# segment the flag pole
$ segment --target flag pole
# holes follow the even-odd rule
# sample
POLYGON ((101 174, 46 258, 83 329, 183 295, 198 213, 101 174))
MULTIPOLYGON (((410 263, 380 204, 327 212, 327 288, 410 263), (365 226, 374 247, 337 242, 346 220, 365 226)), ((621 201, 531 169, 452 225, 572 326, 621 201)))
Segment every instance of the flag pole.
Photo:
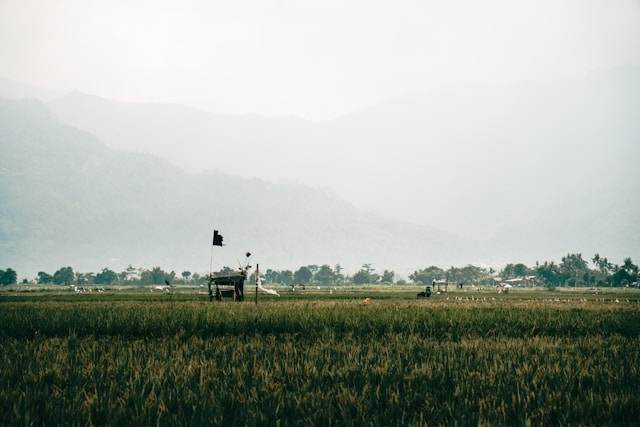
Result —
MULTIPOLYGON (((212 277, 213 255, 213 251, 214 245, 212 240, 212 243, 210 253, 210 271, 208 279, 208 291, 209 301, 211 302, 213 299, 213 294, 211 285, 212 283, 212 277)), ((214 231, 214 235, 215 237, 215 233, 214 231)))
POLYGON ((210 275, 209 275, 211 278, 212 274, 213 257, 213 245, 211 246, 210 261, 210 275))
MULTIPOLYGON (((208 286, 209 290, 209 298, 211 302, 213 295, 211 287, 213 279, 213 256, 214 246, 223 246, 223 236, 217 232, 219 230, 214 229, 211 249, 210 254, 210 270, 208 286)), ((216 281, 216 298, 218 295, 218 285, 216 281)))

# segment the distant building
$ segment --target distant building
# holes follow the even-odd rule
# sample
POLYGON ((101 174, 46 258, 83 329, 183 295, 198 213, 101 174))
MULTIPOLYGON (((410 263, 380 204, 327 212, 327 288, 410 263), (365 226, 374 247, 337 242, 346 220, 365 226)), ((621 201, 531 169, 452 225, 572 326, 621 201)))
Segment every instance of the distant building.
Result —
POLYGON ((524 276, 506 280, 503 281, 513 286, 522 287, 530 287, 535 286, 537 285, 536 276, 524 276))

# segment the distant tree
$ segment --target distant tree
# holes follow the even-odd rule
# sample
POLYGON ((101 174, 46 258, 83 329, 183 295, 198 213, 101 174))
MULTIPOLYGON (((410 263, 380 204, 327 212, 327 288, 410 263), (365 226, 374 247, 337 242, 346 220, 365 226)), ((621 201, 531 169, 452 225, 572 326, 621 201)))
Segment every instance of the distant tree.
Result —
MULTIPOLYGON (((247 283, 255 286, 256 277, 255 272, 253 272, 248 276, 247 283)), ((264 281, 264 275, 262 274, 260 274, 261 279, 264 281)))
POLYGON ((435 280, 438 280, 444 278, 445 274, 444 270, 436 266, 431 266, 421 270, 417 270, 409 276, 409 279, 416 283, 425 285, 430 284, 435 280))
POLYGON ((446 278, 453 283, 468 283, 479 284, 488 281, 490 277, 490 275, 488 271, 481 267, 470 265, 462 267, 451 267, 446 273, 446 278))
POLYGON ((362 265, 361 269, 369 273, 371 273, 376 270, 375 269, 371 263, 366 263, 362 265))
POLYGON ((302 266, 294 274, 294 281, 297 283, 307 284, 310 283, 311 279, 312 279, 313 275, 312 271, 307 267, 302 266))
POLYGON ((621 268, 618 268, 613 274, 610 278, 610 282, 612 286, 624 286, 632 283, 633 279, 628 273, 628 272, 621 268))
POLYGON ((582 257, 580 253, 568 254, 561 259, 560 269, 565 277, 564 283, 575 286, 582 285, 584 284, 584 278, 589 271, 587 262, 582 257))
POLYGON ((593 278, 593 283, 601 286, 605 286, 610 285, 611 281, 611 276, 615 267, 612 263, 610 263, 606 257, 601 257, 597 252, 591 260, 591 261, 595 267, 595 270, 591 270, 593 278))
POLYGON ((135 281, 138 272, 136 268, 134 268, 130 263, 127 268, 118 274, 118 278, 120 282, 120 283, 129 282, 135 281))
POLYGON ((284 285, 289 285, 293 283, 293 272, 289 270, 284 270, 279 272, 278 273, 277 278, 277 282, 284 285))
POLYGON ((526 276, 528 270, 527 266, 521 263, 514 264, 508 263, 499 274, 503 277, 502 278, 509 279, 526 276))
POLYGON ((47 284, 52 282, 53 278, 53 276, 45 272, 41 271, 37 273, 37 282, 40 284, 47 284))
POLYGON ((352 276, 353 283, 358 284, 373 284, 379 282, 380 276, 376 274, 374 269, 371 264, 363 264, 362 268, 352 276))
POLYGON ((509 279, 515 277, 514 268, 514 264, 510 263, 509 263, 499 272, 500 276, 505 279, 509 279))
POLYGON ((334 267, 335 283, 338 284, 342 284, 344 281, 344 276, 342 273, 343 269, 340 264, 336 264, 334 267))
POLYGON ((88 284, 95 283, 96 278, 94 274, 95 273, 90 272, 86 273, 81 273, 77 272, 75 276, 76 276, 76 282, 79 284, 88 284))
POLYGON ((355 284, 365 284, 370 283, 370 277, 368 273, 364 270, 358 270, 351 278, 352 282, 355 284))
POLYGON ((74 278, 74 273, 72 267, 68 266, 69 267, 63 267, 54 273, 53 278, 53 283, 59 285, 72 285, 74 278))
POLYGON ((335 283, 335 274, 331 267, 327 264, 320 266, 314 277, 316 282, 322 285, 327 285, 335 283))
POLYGON ((637 278, 639 270, 638 266, 631 261, 633 260, 629 257, 624 259, 622 267, 625 271, 627 271, 629 275, 633 277, 634 276, 637 278))
POLYGON ((184 281, 188 281, 190 276, 193 274, 189 271, 183 271, 181 274, 182 278, 183 276, 184 281))
POLYGON ((364 284, 369 283, 369 275, 366 271, 362 270, 360 270, 354 274, 351 279, 352 279, 353 283, 358 284, 364 284))
POLYGON ((557 265, 553 262, 544 262, 544 264, 538 265, 535 271, 535 276, 548 286, 556 286, 565 282, 566 276, 561 270, 560 266, 557 265))
POLYGON ((9 285, 16 284, 17 282, 17 275, 16 271, 11 268, 7 268, 7 270, 3 271, 0 270, 2 273, 0 276, 0 285, 9 285))
POLYGON ((613 286, 624 286, 632 283, 638 281, 638 266, 634 264, 630 258, 626 258, 621 266, 616 266, 615 271, 611 277, 611 282, 613 286))
POLYGON ((144 270, 141 275, 141 284, 163 284, 165 280, 171 281, 170 273, 165 272, 159 267, 154 267, 150 270, 144 270))
POLYGON ((268 268, 264 274, 264 281, 267 283, 274 283, 278 282, 278 278, 279 274, 278 271, 273 270, 268 268))
POLYGON ((381 275, 377 274, 373 268, 372 268, 370 272, 369 271, 370 282, 368 282, 372 284, 379 283, 381 278, 381 275))
POLYGON ((591 260, 594 265, 602 272, 606 272, 608 271, 610 267, 610 263, 608 261, 606 257, 601 257, 597 252, 591 260))
POLYGON ((198 285, 207 283, 208 277, 206 274, 202 275, 196 272, 192 274, 192 279, 191 277, 192 282, 198 285))
POLYGON ((387 284, 392 284, 394 280, 395 272, 391 270, 384 270, 381 278, 381 282, 387 284))
POLYGON ((513 271, 516 277, 523 277, 527 275, 528 269, 526 265, 521 263, 514 264, 513 271))
POLYGON ((124 271, 120 271, 122 272, 117 273, 119 282, 122 283, 126 282, 128 278, 128 276, 126 270, 124 271))
POLYGON ((95 276, 95 283, 100 284, 109 285, 117 282, 118 278, 117 273, 105 267, 102 271, 95 276))

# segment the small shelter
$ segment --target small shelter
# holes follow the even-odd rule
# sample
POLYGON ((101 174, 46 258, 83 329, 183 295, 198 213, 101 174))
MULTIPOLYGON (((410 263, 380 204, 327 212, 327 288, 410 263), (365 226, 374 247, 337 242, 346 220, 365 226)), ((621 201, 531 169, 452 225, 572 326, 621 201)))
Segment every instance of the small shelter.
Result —
POLYGON ((448 292, 448 280, 433 280, 432 283, 432 289, 437 289, 437 292, 448 292))
POLYGON ((226 298, 230 298, 234 301, 240 302, 244 300, 244 283, 247 277, 247 273, 246 268, 237 272, 229 273, 223 273, 211 274, 209 277, 208 287, 209 293, 209 299, 211 302, 214 298, 218 301, 221 301, 226 298))

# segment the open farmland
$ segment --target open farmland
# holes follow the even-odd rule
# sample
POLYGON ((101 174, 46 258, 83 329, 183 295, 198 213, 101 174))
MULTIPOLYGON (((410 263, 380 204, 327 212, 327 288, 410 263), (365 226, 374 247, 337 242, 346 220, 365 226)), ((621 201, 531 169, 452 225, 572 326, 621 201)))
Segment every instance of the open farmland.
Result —
POLYGON ((281 299, 262 299, 260 305, 204 302, 204 296, 185 292, 170 296, 138 292, 76 295, 68 293, 3 293, 0 297, 0 424, 184 424, 387 424, 540 424, 634 424, 640 417, 640 294, 632 291, 598 294, 576 291, 557 292, 517 290, 505 296, 487 292, 452 292, 425 300, 415 300, 415 290, 356 289, 334 292, 285 293, 281 299), (361 304, 365 296, 373 298, 371 306, 361 304))

